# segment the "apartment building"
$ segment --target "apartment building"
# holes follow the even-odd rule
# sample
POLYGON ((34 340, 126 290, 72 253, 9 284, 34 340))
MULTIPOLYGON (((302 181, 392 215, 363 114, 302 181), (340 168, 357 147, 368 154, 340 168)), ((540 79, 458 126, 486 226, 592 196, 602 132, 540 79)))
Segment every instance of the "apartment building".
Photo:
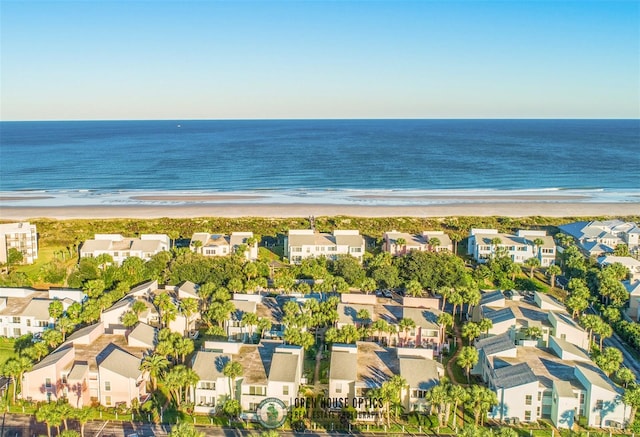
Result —
POLYGON ((26 222, 21 222, 17 223, 0 224, 0 264, 7 264, 9 249, 15 249, 22 254, 23 258, 22 263, 31 264, 38 258, 38 242, 36 226, 26 222))
POLYGON ((614 219, 605 221, 575 222, 559 226, 562 232, 575 238, 580 249, 589 256, 599 256, 606 253, 612 253, 615 248, 618 244, 626 244, 632 252, 640 251, 640 228, 635 222, 625 222, 621 220, 614 219))
POLYGON ((357 230, 334 230, 331 234, 323 233, 318 233, 312 230, 289 230, 288 234, 285 240, 285 250, 284 255, 289 259, 292 264, 299 264, 303 259, 323 256, 334 261, 340 255, 350 255, 362 262, 363 256, 365 252, 365 243, 364 239, 357 230))
POLYGON ((106 334, 102 322, 81 329, 72 334, 63 344, 38 363, 29 371, 24 374, 22 385, 22 398, 34 401, 54 401, 64 398, 68 399, 70 404, 76 408, 98 403, 103 406, 111 407, 123 404, 130 408, 133 398, 143 402, 147 394, 146 387, 148 376, 139 369, 142 357, 147 349, 130 346, 123 335, 106 334))
POLYGON ((556 246, 552 236, 547 236, 545 231, 521 230, 514 235, 510 234, 500 233, 495 229, 476 229, 472 229, 468 238, 468 254, 472 256, 477 262, 483 263, 496 256, 501 255, 508 256, 514 262, 518 264, 522 264, 527 260, 534 257, 538 258, 542 267, 547 267, 555 262, 556 252, 556 246), (538 246, 534 242, 541 239, 542 244, 538 246))
POLYGON ((137 257, 146 261, 150 260, 153 255, 170 249, 170 238, 164 234, 143 234, 138 238, 128 238, 118 234, 95 234, 94 239, 85 241, 80 248, 80 258, 92 257, 95 258, 102 254, 107 254, 111 256, 115 264, 121 265, 123 261, 129 257, 137 257))

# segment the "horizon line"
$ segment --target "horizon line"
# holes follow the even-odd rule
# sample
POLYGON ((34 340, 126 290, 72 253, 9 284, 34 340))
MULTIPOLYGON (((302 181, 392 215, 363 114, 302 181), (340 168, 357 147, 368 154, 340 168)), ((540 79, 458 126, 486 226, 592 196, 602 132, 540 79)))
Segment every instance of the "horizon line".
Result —
POLYGON ((107 118, 69 119, 32 119, 0 120, 0 123, 46 122, 114 122, 137 121, 168 121, 177 122, 200 121, 357 121, 368 121, 417 120, 506 120, 583 120, 587 121, 592 120, 631 120, 640 121, 640 116, 638 117, 382 117, 318 118, 314 117, 302 118, 289 118, 285 117, 279 118, 147 118, 133 118, 129 119, 107 118))

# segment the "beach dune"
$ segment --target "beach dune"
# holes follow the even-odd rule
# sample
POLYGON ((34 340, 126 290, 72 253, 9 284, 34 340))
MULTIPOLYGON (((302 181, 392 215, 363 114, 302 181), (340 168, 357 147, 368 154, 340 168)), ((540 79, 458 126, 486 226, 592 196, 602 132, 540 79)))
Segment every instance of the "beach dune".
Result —
POLYGON ((408 206, 372 206, 316 204, 266 204, 236 203, 230 204, 146 205, 114 206, 30 207, 4 206, 0 207, 0 220, 20 220, 38 218, 66 219, 99 218, 158 218, 162 217, 177 218, 202 217, 270 217, 278 218, 318 216, 389 217, 405 216, 410 217, 483 216, 525 217, 530 216, 565 217, 592 216, 627 216, 640 214, 640 203, 590 203, 568 202, 540 202, 523 201, 519 202, 492 202, 472 204, 467 203, 440 205, 408 206))

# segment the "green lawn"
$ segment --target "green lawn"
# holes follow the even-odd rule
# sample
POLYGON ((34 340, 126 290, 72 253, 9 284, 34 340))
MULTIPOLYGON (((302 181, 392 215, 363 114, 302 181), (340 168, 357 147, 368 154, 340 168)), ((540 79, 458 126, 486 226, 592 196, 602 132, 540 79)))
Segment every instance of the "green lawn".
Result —
POLYGON ((15 340, 6 338, 0 338, 0 367, 10 358, 17 356, 14 350, 14 346, 15 340))

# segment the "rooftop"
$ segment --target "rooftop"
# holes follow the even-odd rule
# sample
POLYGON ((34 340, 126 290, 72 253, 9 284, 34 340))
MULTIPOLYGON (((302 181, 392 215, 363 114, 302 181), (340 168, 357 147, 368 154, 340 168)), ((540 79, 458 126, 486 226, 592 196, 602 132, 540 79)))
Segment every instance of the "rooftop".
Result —
POLYGON ((384 348, 373 342, 358 342, 357 367, 357 385, 372 388, 380 387, 384 382, 400 372, 398 358, 394 350, 384 348))

